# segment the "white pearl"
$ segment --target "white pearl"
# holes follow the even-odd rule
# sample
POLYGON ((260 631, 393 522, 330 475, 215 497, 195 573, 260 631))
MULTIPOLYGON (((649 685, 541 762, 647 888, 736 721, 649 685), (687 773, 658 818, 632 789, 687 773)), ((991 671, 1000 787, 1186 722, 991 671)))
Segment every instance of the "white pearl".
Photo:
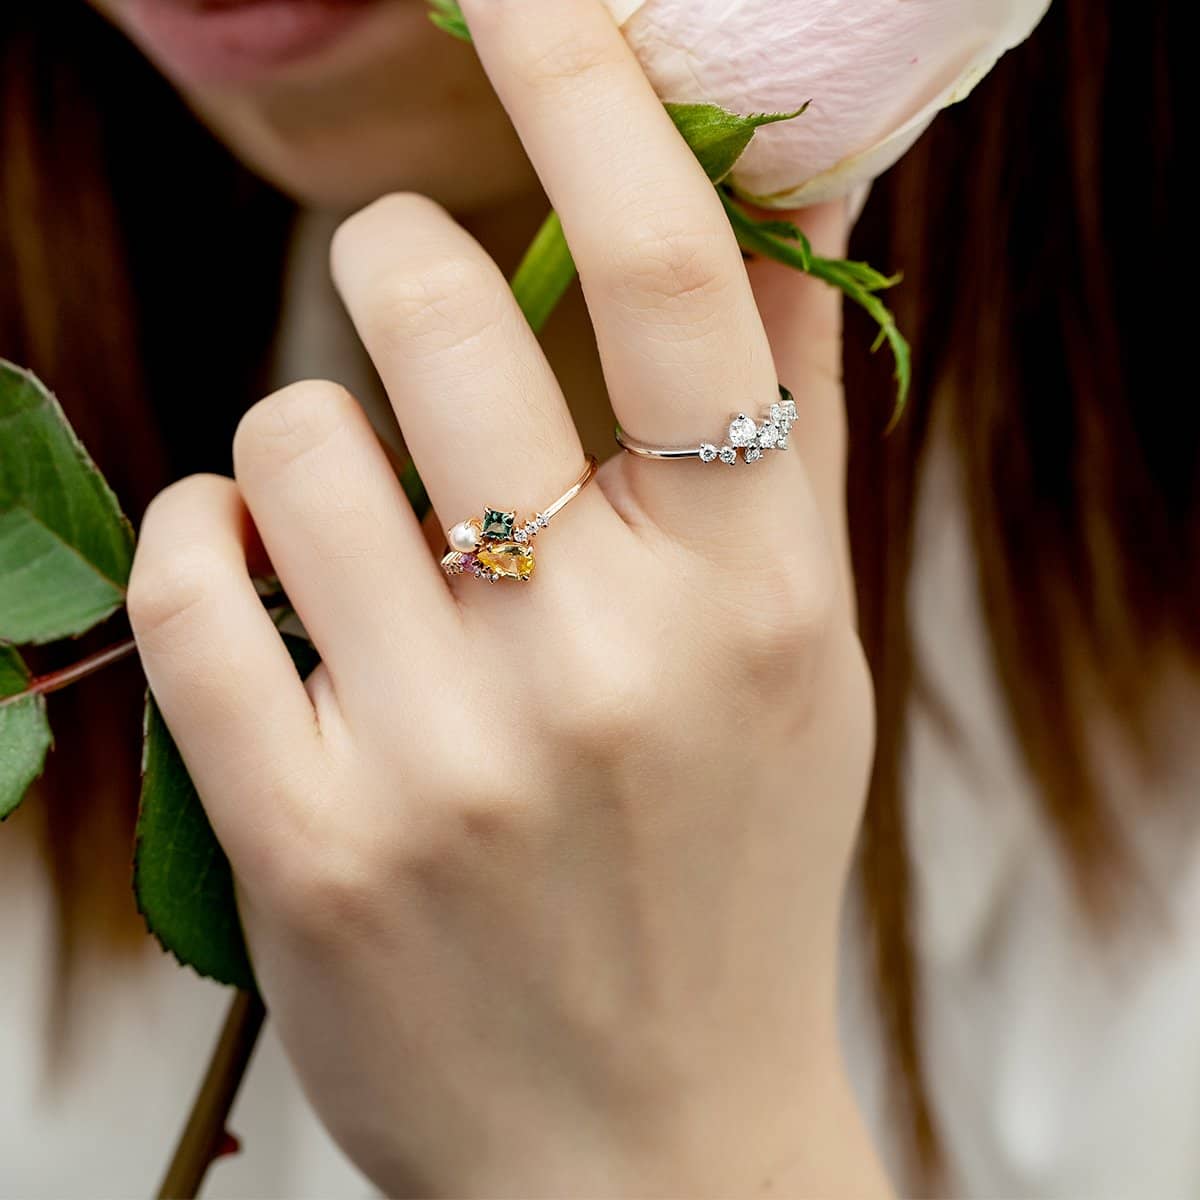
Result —
POLYGON ((477 547, 477 534, 475 528, 468 522, 461 522, 453 527, 448 534, 448 541, 451 548, 459 553, 469 553, 477 547))

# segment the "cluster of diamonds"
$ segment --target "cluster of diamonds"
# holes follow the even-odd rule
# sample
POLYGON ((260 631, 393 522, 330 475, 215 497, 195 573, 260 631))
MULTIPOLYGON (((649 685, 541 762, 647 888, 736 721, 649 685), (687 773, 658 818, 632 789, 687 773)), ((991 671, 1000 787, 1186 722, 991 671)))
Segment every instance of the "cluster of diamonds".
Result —
POLYGON ((716 461, 732 466, 737 462, 739 449, 746 464, 756 462, 769 450, 787 450, 790 430, 797 419, 796 404, 788 392, 781 388, 781 400, 771 406, 769 411, 759 423, 743 413, 738 413, 729 425, 726 444, 719 447, 712 443, 702 443, 697 454, 702 462, 709 463, 716 461))

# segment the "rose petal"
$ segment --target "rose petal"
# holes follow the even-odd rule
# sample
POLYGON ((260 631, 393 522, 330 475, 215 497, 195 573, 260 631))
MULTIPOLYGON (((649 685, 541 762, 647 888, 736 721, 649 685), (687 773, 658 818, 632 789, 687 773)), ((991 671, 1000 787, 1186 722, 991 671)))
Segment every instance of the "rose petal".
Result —
MULTIPOLYGON (((761 129, 733 175, 734 187, 760 202, 785 208, 842 195, 884 171, 909 148, 941 108, 966 96, 1004 51, 1026 38, 1049 5, 1047 0, 785 0, 642 0, 628 19, 624 32, 663 100, 715 102, 738 112, 787 111, 811 98, 811 109, 797 120, 761 129)), ((631 7, 631 0, 609 0, 611 6, 631 7)))

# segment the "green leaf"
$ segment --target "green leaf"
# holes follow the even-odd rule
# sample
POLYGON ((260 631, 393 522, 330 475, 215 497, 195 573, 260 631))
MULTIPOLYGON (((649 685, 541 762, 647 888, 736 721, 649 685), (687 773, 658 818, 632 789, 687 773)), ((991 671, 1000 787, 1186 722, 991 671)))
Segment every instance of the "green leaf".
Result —
POLYGON ((30 787, 42 772, 46 756, 53 740, 46 714, 44 696, 27 692, 31 677, 21 657, 12 647, 0 645, 0 822, 16 810, 30 787))
POLYGON ((557 213, 551 210, 510 280, 513 295, 534 332, 540 333, 563 295, 576 277, 577 271, 557 213))
POLYGON ((122 604, 133 555, 134 535, 114 496, 72 430, 56 400, 33 375, 0 358, 0 639, 17 643, 46 642, 82 633, 107 617, 122 604))
POLYGON ((718 183, 730 173, 751 142, 757 130, 764 126, 794 119, 806 111, 808 103, 789 113, 739 115, 714 104, 702 103, 667 103, 664 107, 713 183, 718 183))
POLYGON ((419 520, 423 521, 433 507, 414 461, 410 458, 404 465, 400 473, 400 482, 414 513, 419 520))
MULTIPOLYGON (((254 979, 239 920, 230 865, 213 832, 181 756, 151 695, 147 697, 142 792, 135 838, 134 889, 139 909, 152 933, 181 963, 218 982, 247 990, 254 988, 254 979)), ((306 678, 318 661, 315 650, 301 638, 283 635, 301 676, 306 678)))
POLYGON ((911 385, 911 351, 908 343, 897 327, 893 314, 881 301, 876 293, 894 286, 901 281, 901 275, 886 276, 864 263, 824 258, 814 255, 808 241, 797 227, 792 226, 796 233, 781 233, 779 221, 757 219, 747 212, 722 190, 721 197, 741 246, 747 251, 767 257, 809 274, 837 288, 867 312, 879 324, 879 332, 872 349, 877 350, 887 341, 895 361, 896 401, 891 419, 887 427, 890 432, 902 415, 911 385))
POLYGON ((472 39, 460 7, 456 0, 430 0, 431 8, 429 16, 435 26, 463 41, 470 43, 472 39))
POLYGON ((761 219, 756 222, 758 231, 800 243, 805 247, 806 251, 811 252, 811 247, 806 236, 796 223, 783 219, 761 219))

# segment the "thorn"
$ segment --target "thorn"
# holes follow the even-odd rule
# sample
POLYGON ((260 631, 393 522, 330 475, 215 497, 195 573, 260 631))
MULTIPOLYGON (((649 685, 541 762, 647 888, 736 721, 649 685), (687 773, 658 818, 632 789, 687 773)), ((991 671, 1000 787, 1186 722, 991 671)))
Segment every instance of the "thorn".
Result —
POLYGON ((238 1154, 241 1149, 241 1143, 237 1136, 225 1128, 218 1139, 213 1155, 213 1161, 221 1158, 238 1154))

